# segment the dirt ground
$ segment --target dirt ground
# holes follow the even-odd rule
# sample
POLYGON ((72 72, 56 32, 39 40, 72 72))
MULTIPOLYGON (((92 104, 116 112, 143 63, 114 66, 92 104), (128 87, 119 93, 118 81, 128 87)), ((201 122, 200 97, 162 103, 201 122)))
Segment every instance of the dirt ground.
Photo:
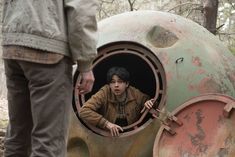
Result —
MULTIPOLYGON (((2 58, 0 61, 0 79, 1 83, 0 88, 0 157, 3 157, 3 151, 4 147, 3 146, 3 142, 5 134, 6 128, 8 121, 8 114, 7 105, 6 94, 5 79, 3 65, 2 58)), ((2 18, 2 0, 0 0, 0 18, 2 18)), ((2 53, 2 49, 0 45, 0 56, 2 53)), ((0 43, 1 41, 1 37, 2 37, 0 33, 0 43)), ((1 22, 0 24, 0 30, 1 28, 1 22)))
POLYGON ((3 149, 4 151, 3 143, 6 130, 6 128, 8 121, 8 115, 7 104, 7 100, 5 99, 0 99, 0 157, 3 157, 3 149))
POLYGON ((3 152, 4 148, 3 144, 5 132, 5 130, 0 130, 0 157, 3 157, 3 152))

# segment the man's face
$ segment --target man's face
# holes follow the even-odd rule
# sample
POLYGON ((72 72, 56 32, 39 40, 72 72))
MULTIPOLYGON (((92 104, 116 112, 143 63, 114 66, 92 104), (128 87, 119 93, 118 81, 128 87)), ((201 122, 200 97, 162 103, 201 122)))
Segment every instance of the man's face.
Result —
POLYGON ((124 94, 125 91, 129 84, 130 83, 127 83, 120 79, 117 75, 113 75, 111 82, 110 81, 109 85, 113 94, 117 96, 122 96, 120 95, 124 94))

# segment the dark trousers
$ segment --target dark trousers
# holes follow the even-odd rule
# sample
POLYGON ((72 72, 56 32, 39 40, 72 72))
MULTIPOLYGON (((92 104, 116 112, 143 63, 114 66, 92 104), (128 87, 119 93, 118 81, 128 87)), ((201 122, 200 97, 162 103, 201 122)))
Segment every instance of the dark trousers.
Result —
POLYGON ((69 120, 69 113, 72 103, 72 66, 69 60, 65 56, 59 63, 53 64, 41 64, 22 61, 5 59, 4 61, 8 93, 9 124, 7 130, 5 141, 5 149, 4 156, 7 157, 66 157, 66 149, 69 120))

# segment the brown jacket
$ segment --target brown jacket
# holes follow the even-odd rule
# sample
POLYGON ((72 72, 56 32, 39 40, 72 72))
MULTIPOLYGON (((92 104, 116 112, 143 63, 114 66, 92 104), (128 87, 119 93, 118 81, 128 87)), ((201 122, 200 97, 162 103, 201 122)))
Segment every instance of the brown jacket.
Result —
MULTIPOLYGON (((101 128, 104 128, 107 121, 114 123, 116 120, 118 111, 117 110, 118 103, 115 99, 115 97, 110 88, 108 85, 105 85, 82 106, 79 115, 83 120, 95 126, 97 126, 101 128)), ((143 93, 139 90, 131 86, 130 85, 127 89, 127 98, 126 102, 125 109, 128 125, 129 125, 135 122, 139 119, 141 115, 140 111, 141 111, 143 107, 145 102, 149 99, 149 96, 143 93)))

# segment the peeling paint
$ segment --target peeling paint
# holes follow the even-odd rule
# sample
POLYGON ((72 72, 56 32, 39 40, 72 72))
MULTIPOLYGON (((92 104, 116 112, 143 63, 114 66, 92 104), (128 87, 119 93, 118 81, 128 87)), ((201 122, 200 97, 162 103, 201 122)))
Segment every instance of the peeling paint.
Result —
POLYGON ((203 69, 197 69, 194 73, 197 75, 205 74, 207 72, 203 69))
POLYGON ((200 81, 199 84, 189 84, 188 87, 189 90, 198 91, 200 93, 215 93, 219 91, 221 92, 221 88, 219 84, 216 81, 209 77, 206 77, 200 81))
POLYGON ((170 61, 170 59, 167 53, 165 52, 160 52, 158 56, 162 63, 165 63, 163 64, 168 65, 170 61))
POLYGON ((169 81, 173 79, 173 74, 171 72, 167 72, 166 75, 166 79, 169 81))
POLYGON ((192 61, 193 65, 201 67, 202 65, 202 64, 199 57, 192 57, 192 61))
POLYGON ((152 43, 155 47, 162 48, 171 47, 173 45, 179 40, 177 36, 171 31, 164 28, 160 26, 153 26, 153 27, 149 32, 147 35, 147 39, 149 39, 150 43, 152 43))
POLYGON ((234 130, 235 122, 235 114, 232 114, 229 119, 223 116, 223 110, 226 104, 232 101, 235 101, 234 99, 222 96, 218 97, 215 95, 209 95, 204 97, 202 96, 192 99, 185 103, 174 112, 172 114, 182 121, 183 125, 179 127, 172 125, 171 126, 176 132, 175 136, 170 136, 164 131, 158 134, 155 142, 154 149, 154 157, 234 157, 235 153, 235 134, 234 130))
POLYGON ((227 75, 229 80, 230 80, 232 84, 234 89, 235 89, 235 71, 232 71, 231 74, 228 70, 227 73, 227 75))
POLYGON ((202 110, 201 111, 200 109, 195 112, 196 120, 197 120, 196 123, 197 133, 193 135, 190 132, 188 136, 190 137, 192 145, 194 145, 195 146, 198 153, 205 153, 208 148, 208 146, 203 143, 203 139, 204 140, 206 136, 204 131, 202 127, 201 128, 201 124, 204 118, 202 115, 203 115, 202 110))

